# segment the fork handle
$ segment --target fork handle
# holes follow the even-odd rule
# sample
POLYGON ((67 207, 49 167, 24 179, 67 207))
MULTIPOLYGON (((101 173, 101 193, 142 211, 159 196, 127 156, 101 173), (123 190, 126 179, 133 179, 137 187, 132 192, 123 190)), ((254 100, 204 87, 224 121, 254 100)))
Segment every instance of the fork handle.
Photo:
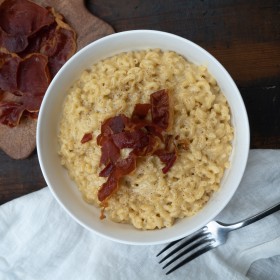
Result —
POLYGON ((241 228, 253 223, 262 219, 280 210, 280 203, 277 203, 277 204, 257 214, 253 216, 238 222, 233 224, 222 224, 223 226, 227 226, 229 229, 234 230, 241 228))

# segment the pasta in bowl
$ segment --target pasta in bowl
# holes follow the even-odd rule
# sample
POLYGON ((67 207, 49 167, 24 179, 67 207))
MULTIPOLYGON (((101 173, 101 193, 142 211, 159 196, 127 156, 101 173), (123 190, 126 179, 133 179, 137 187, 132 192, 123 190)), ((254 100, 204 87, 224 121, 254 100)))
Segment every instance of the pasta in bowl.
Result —
MULTIPOLYGON (((132 244, 151 244, 167 242, 181 237, 201 227, 221 211, 230 199, 236 189, 244 171, 248 154, 249 132, 246 111, 239 93, 232 79, 217 61, 202 49, 190 42, 174 35, 155 31, 131 31, 112 35, 91 44, 79 53, 60 71, 48 90, 41 109, 38 126, 38 154, 43 173, 50 188, 57 199, 76 220, 86 227, 114 240, 132 244), (129 118, 134 114, 135 104, 149 104, 152 94, 166 88, 172 100, 170 109, 173 113, 171 129, 162 133, 162 137, 170 136, 176 153, 176 160, 167 173, 162 172, 164 164, 157 154, 158 146, 151 153, 139 156, 136 160, 136 168, 118 181, 117 187, 106 202, 106 207, 98 198, 98 191, 109 179, 100 175, 104 167, 99 162, 104 155, 96 140, 101 132, 102 123, 115 116, 123 115, 129 118), (105 208, 106 219, 100 220, 98 207, 105 208), (81 144, 82 137, 90 133, 91 139, 81 144), (54 103, 51 114, 45 109, 54 103), (112 46, 114 41, 118 42, 117 47, 112 46), (45 136, 51 141, 53 146, 47 141, 45 136), (157 232, 160 228, 160 236, 157 232)), ((122 149, 120 155, 121 160, 132 153, 133 149, 122 149)), ((150 111, 147 115, 147 121, 153 122, 150 111)))

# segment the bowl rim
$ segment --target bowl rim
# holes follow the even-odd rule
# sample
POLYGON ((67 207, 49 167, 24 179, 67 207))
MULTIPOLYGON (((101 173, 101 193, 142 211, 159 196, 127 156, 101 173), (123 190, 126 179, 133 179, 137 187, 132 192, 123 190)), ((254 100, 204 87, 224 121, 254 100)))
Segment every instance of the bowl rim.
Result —
MULTIPOLYGON (((46 171, 44 159, 42 154, 41 137, 41 132, 42 128, 41 124, 45 109, 47 97, 51 94, 56 83, 64 73, 64 70, 76 60, 84 52, 86 52, 90 49, 99 44, 105 44, 113 38, 120 38, 132 34, 144 35, 143 34, 168 36, 171 39, 181 40, 184 41, 195 48, 204 53, 214 61, 219 67, 235 89, 239 94, 237 97, 241 106, 241 109, 244 114, 244 127, 245 137, 243 145, 243 160, 240 164, 240 169, 239 178, 236 178, 235 184, 236 186, 231 192, 224 203, 210 216, 206 219, 204 224, 206 224, 217 216, 226 206, 238 188, 239 185, 244 173, 248 159, 250 144, 250 133, 248 116, 245 105, 239 90, 234 81, 228 72, 218 60, 210 53, 195 43, 187 39, 174 34, 162 31, 143 29, 138 30, 132 30, 115 33, 96 40, 83 48, 72 56, 62 67, 52 80, 44 96, 39 113, 36 133, 37 153, 40 166, 43 176, 52 194, 60 205, 74 220, 87 229, 105 238, 121 243, 135 245, 153 245, 167 243, 183 237, 184 235, 179 236, 174 234, 173 238, 165 239, 161 239, 157 241, 148 242, 150 241, 141 242, 137 241, 128 241, 124 238, 117 238, 113 236, 107 235, 91 227, 82 221, 64 205, 64 203, 57 194, 49 179, 46 171)), ((191 233, 200 228, 197 226, 191 233)), ((160 232, 157 228, 155 231, 160 232)), ((117 52, 121 53, 122 51, 117 52)))

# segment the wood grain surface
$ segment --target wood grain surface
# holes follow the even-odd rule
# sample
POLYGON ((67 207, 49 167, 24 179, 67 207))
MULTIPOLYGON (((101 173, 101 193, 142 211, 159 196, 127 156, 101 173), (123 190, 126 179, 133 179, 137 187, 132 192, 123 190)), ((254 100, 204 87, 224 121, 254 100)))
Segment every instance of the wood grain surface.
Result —
MULTIPOLYGON (((200 45, 216 57, 226 68, 233 77, 239 88, 248 112, 251 136, 251 148, 265 148, 280 149, 280 143, 280 4, 278 0, 250 0, 246 1, 238 0, 183 0, 179 1, 167 0, 152 1, 148 0, 105 0, 86 0, 86 6, 94 15, 102 19, 114 28, 116 32, 135 29, 152 29, 170 32, 188 39, 200 45)), ((0 151, 0 204, 12 199, 39 189, 46 185, 38 165, 36 152, 26 159, 22 160, 12 160, 0 151)))
MULTIPOLYGON (((68 1, 66 0, 62 1, 52 0, 35 0, 35 2, 45 7, 49 6, 54 7, 56 11, 62 14, 66 20, 77 33, 77 51, 81 49, 89 43, 107 35, 114 33, 113 28, 108 24, 95 16, 86 9, 83 0, 68 1)), ((17 127, 13 128, 0 124, 0 148, 13 159, 23 159, 28 157, 34 150, 36 146, 36 128, 37 120, 28 118, 30 119, 24 119, 17 127)), ((5 0, 0 0, 0 5, 1 3, 5 0)))

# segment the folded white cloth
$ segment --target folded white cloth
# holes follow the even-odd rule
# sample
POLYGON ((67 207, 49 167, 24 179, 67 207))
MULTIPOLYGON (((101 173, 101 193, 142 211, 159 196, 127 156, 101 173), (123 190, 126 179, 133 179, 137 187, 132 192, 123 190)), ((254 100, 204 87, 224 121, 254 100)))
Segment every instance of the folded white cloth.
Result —
MULTIPOLYGON (((149 246, 135 246, 120 244, 103 238, 83 228, 70 218, 58 204, 52 196, 48 188, 43 189, 0 206, 0 279, 7 280, 82 279, 203 279, 280 279, 280 211, 264 219, 239 230, 230 233, 227 243, 205 254, 166 277, 165 272, 157 262, 156 255, 165 245, 149 246)), ((280 201, 280 150, 251 150, 248 163, 244 177, 236 193, 226 208, 218 215, 217 219, 227 223, 235 222, 259 212, 280 201)))

